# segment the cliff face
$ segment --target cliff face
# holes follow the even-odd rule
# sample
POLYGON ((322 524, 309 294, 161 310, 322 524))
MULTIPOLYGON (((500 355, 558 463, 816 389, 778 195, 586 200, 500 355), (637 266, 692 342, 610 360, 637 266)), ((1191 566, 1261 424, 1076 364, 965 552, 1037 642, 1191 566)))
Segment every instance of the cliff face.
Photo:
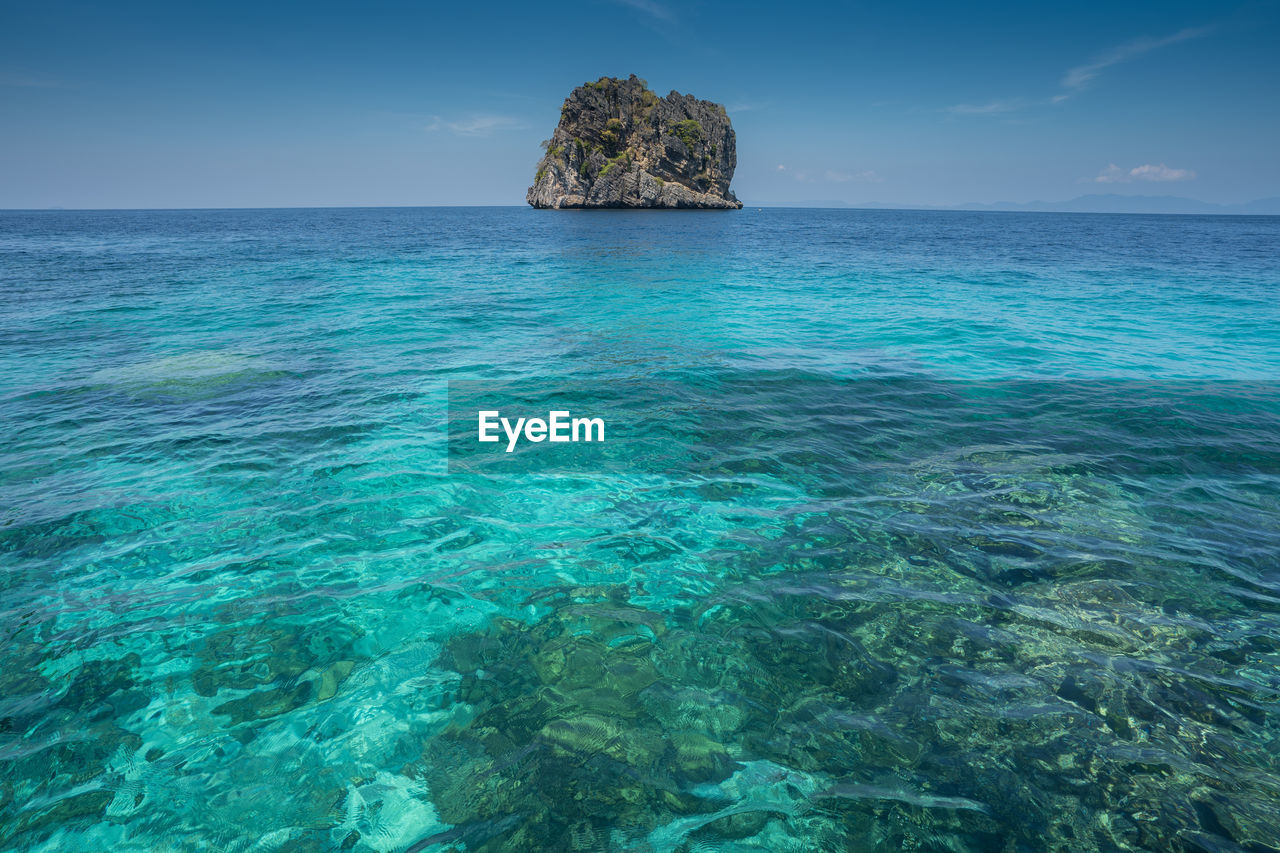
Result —
POLYGON ((527 202, 536 208, 739 208, 743 207, 728 188, 736 166, 736 140, 729 118, 721 105, 673 92, 660 99, 634 74, 629 79, 603 78, 576 88, 564 102, 559 123, 538 166, 534 184, 527 192, 527 202))

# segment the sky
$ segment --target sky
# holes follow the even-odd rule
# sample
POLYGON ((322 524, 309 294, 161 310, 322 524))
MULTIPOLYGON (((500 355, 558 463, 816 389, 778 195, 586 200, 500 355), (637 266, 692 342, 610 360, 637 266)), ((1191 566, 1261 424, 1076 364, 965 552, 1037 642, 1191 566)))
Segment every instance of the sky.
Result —
POLYGON ((560 0, 554 3, 312 2, 88 2, 0 0, 0 208, 130 208, 523 204, 545 139, 552 134, 564 96, 587 80, 636 73, 662 96, 673 89, 725 104, 736 129, 739 159, 732 189, 748 204, 830 201, 931 205, 1062 200, 1093 193, 1184 196, 1221 204, 1280 195, 1280 1, 1005 3, 711 2, 707 0, 560 0))

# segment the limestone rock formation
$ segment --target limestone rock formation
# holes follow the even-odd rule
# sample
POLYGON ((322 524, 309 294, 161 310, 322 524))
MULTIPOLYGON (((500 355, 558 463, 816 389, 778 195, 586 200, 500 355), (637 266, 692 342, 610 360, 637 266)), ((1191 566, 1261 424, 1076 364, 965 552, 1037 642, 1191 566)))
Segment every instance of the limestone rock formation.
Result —
POLYGON ((724 106, 674 92, 661 99, 633 74, 628 80, 604 77, 575 89, 565 101, 558 126, 548 142, 526 201, 535 208, 694 208, 737 209, 743 206, 728 188, 736 166, 736 139, 724 106))

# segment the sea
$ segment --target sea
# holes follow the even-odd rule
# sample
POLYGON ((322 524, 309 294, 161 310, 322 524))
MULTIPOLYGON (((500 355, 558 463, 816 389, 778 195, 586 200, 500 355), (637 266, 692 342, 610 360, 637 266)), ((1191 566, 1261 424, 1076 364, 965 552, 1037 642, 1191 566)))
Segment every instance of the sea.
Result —
POLYGON ((0 848, 27 851, 650 851, 1266 851, 1280 846, 1280 218, 743 208, 739 211, 539 211, 511 208, 0 212, 0 848), (601 417, 603 442, 479 444, 478 408, 601 417))

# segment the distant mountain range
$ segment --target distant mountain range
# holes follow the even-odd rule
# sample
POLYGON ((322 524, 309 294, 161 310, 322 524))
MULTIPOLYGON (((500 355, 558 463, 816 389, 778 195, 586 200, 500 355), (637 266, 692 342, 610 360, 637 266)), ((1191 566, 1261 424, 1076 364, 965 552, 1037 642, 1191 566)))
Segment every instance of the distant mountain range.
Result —
POLYGON ((1280 197, 1266 198, 1240 204, 1221 205, 1182 197, 1109 194, 1089 194, 1068 201, 1052 202, 1037 201, 1025 203, 1001 202, 987 204, 972 203, 950 206, 911 205, 878 202, 852 203, 830 200, 814 200, 746 206, 852 208, 861 209, 897 209, 1101 213, 1174 214, 1275 215, 1280 215, 1280 197))

